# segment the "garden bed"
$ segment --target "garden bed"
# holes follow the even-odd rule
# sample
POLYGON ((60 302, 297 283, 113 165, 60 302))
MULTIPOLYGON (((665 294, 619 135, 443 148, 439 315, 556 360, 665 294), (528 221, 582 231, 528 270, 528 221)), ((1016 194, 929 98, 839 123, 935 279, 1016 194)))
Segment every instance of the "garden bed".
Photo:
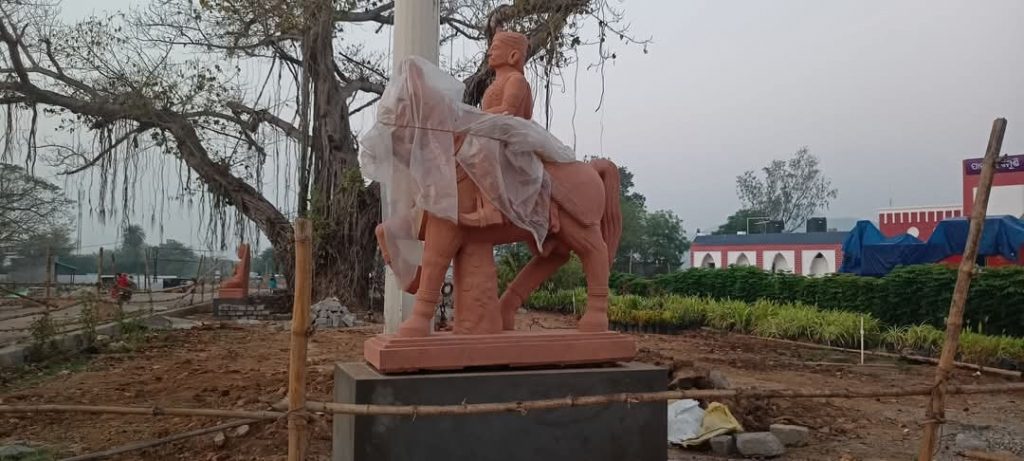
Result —
MULTIPOLYGON (((684 330, 705 327, 726 332, 734 332, 767 338, 794 340, 845 348, 860 348, 860 330, 863 325, 865 348, 895 353, 935 357, 941 352, 945 331, 926 324, 890 327, 870 314, 821 309, 798 303, 783 303, 764 300, 751 302, 671 295, 647 297, 635 295, 624 295, 611 297, 609 316, 611 326, 619 331, 661 334, 676 334, 684 330)), ((1024 339, 1005 335, 987 335, 966 330, 961 336, 957 358, 961 361, 1014 370, 1024 370, 1024 339)), ((580 289, 557 292, 537 292, 526 303, 530 308, 565 313, 579 314, 585 299, 585 291, 580 289)))

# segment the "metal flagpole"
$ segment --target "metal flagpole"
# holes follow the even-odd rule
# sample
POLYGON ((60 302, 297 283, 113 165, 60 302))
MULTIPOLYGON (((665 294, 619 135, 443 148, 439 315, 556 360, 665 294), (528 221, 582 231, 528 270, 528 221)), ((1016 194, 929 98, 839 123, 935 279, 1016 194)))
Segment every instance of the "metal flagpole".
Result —
MULTIPOLYGON (((419 56, 438 64, 440 27, 439 22, 439 0, 395 0, 393 36, 393 68, 406 57, 413 55, 419 56)), ((385 268, 384 307, 385 334, 397 333, 400 322, 411 314, 413 303, 413 297, 402 290, 395 275, 390 268, 385 268)), ((386 219, 390 215, 387 203, 387 190, 381 189, 382 218, 386 219)))

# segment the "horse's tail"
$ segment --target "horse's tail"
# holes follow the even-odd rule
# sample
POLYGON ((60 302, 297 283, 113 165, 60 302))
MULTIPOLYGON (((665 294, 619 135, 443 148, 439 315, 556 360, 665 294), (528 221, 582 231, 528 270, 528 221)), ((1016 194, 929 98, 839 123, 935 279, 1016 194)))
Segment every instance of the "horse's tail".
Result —
POLYGON ((620 242, 622 231, 622 217, 620 205, 620 190, 621 186, 618 168, 614 163, 606 159, 593 159, 590 163, 602 180, 604 186, 605 200, 605 207, 600 224, 602 235, 608 251, 609 263, 613 263, 620 242))

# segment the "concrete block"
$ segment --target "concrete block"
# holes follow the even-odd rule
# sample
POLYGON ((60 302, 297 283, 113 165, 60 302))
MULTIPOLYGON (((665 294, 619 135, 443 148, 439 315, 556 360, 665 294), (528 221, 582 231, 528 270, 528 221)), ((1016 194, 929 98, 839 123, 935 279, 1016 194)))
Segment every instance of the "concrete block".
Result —
POLYGON ((717 455, 724 456, 729 456, 738 453, 735 439, 733 435, 720 435, 712 438, 709 441, 712 452, 717 455))
MULTIPOLYGON (((666 460, 667 426, 664 401, 531 411, 523 415, 515 413, 413 417, 336 415, 334 419, 332 461, 359 461, 382 460, 397 461, 433 459, 450 461, 465 460, 511 461, 529 460, 592 461, 662 461, 666 460)), ((516 401, 617 393, 663 391, 667 385, 667 370, 638 362, 602 367, 411 374, 407 375, 383 375, 365 363, 339 363, 335 370, 335 401, 342 403, 411 405, 445 405, 516 401)))
POLYGON ((785 446, 801 446, 806 445, 810 434, 810 430, 803 426, 780 424, 772 424, 769 429, 771 433, 775 435, 785 446))
POLYGON ((774 435, 770 432, 755 432, 751 433, 740 433, 735 436, 737 449, 744 457, 774 457, 779 456, 785 453, 785 448, 781 441, 774 435))

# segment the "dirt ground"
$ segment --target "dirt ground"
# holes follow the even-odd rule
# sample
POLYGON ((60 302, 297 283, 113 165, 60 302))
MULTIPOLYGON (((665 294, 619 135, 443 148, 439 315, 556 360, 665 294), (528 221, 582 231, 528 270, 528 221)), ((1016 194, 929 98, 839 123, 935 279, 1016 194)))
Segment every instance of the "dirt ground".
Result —
MULTIPOLYGON (((282 322, 254 325, 210 325, 196 329, 156 333, 134 352, 97 355, 85 365, 0 381, 0 402, 7 404, 51 403, 179 406, 262 410, 285 396, 289 335, 282 322)), ((721 370, 735 387, 870 388, 927 384, 931 381, 933 367, 874 361, 874 366, 820 365, 809 362, 853 362, 852 356, 705 331, 691 331, 678 336, 638 335, 642 361, 665 364, 680 360, 696 368, 721 370)), ((915 458, 925 397, 846 400, 779 400, 748 402, 726 402, 751 430, 777 421, 812 427, 812 442, 806 447, 791 449, 781 460, 903 460, 915 458)), ((82 454, 217 424, 225 421, 203 418, 68 414, 0 415, 0 443, 18 440, 47 445, 59 454, 82 454)), ((955 459, 953 441, 958 433, 980 434, 993 449, 1024 451, 1024 407, 1021 395, 974 395, 949 398, 942 459, 955 459)), ((210 435, 129 454, 115 459, 204 460, 273 460, 286 458, 286 422, 257 423, 244 437, 230 437, 218 448, 210 435)), ((333 363, 360 359, 363 341, 379 330, 379 326, 356 329, 317 332, 310 341, 309 399, 330 400, 333 363)), ((311 459, 328 459, 330 451, 330 417, 320 414, 312 423, 311 459)), ((554 315, 533 313, 520 316, 520 328, 548 328, 569 326, 572 320, 554 315)), ((959 372, 955 382, 976 384, 997 383, 1003 379, 959 372)), ((666 459, 679 460, 709 459, 698 452, 669 449, 666 459)))

